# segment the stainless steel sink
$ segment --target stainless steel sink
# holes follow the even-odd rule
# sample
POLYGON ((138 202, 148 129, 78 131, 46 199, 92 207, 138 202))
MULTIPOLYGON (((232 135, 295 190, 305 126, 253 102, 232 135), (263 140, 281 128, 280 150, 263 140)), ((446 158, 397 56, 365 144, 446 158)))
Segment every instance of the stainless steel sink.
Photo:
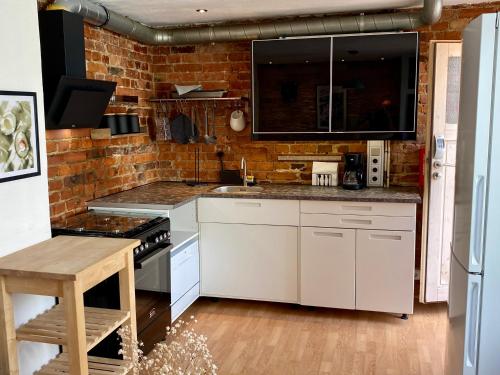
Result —
POLYGON ((263 187, 255 186, 222 186, 212 190, 213 192, 220 193, 259 193, 263 191, 263 187))

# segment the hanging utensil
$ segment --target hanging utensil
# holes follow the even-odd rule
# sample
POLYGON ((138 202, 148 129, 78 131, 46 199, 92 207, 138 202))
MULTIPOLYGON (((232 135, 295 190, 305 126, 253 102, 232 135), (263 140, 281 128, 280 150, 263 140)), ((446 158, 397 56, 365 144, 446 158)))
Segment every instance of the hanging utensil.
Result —
POLYGON ((181 103, 179 103, 180 113, 176 116, 172 122, 171 130, 172 132, 172 136, 175 142, 182 144, 187 144, 189 141, 191 129, 191 120, 184 112, 184 108, 181 103))
POLYGON ((198 136, 196 127, 195 123, 196 119, 196 111, 194 106, 192 106, 191 109, 191 126, 189 130, 189 140, 188 138, 189 143, 193 144, 196 143, 198 136))
POLYGON ((206 105, 204 105, 205 111, 205 127, 206 131, 205 138, 205 143, 210 144, 212 144, 216 143, 216 139, 208 134, 209 130, 208 131, 209 127, 208 110, 208 104, 206 105))
POLYGON ((216 112, 216 103, 214 100, 212 110, 212 137, 214 140, 214 142, 215 144, 217 139, 216 134, 216 116, 215 118, 216 112))
POLYGON ((210 142, 210 137, 208 133, 208 109, 206 103, 203 103, 204 115, 205 125, 205 129, 204 140, 206 144, 209 144, 210 142))

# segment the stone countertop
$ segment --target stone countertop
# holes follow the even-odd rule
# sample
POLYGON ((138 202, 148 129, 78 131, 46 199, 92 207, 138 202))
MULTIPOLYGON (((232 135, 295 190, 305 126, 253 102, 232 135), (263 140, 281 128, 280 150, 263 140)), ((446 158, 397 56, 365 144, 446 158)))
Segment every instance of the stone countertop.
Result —
POLYGON ((200 197, 262 199, 314 200, 329 201, 385 202, 400 203, 421 203, 421 198, 417 188, 392 187, 388 188, 367 188, 360 190, 346 190, 341 187, 325 187, 306 185, 280 184, 268 184, 258 185, 264 188, 263 192, 255 193, 218 193, 211 191, 221 184, 210 184, 192 187, 180 182, 156 182, 87 202, 89 208, 99 207, 162 210, 174 209, 200 197))

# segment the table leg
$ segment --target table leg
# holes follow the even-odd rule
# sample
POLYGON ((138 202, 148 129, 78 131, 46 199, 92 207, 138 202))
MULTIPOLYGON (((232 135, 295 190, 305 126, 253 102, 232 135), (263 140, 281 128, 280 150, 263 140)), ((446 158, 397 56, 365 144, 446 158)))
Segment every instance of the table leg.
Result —
POLYGON ((71 375, 88 375, 88 370, 87 350, 85 320, 84 312, 83 293, 81 287, 78 282, 70 281, 66 281, 63 285, 63 293, 65 313, 67 322, 67 351, 69 358, 69 366, 71 375))
MULTIPOLYGON (((136 341, 137 339, 137 324, 136 315, 135 292, 134 267, 132 251, 126 255, 126 267, 119 272, 120 306, 121 310, 130 311, 130 320, 131 340, 136 341)), ((129 352, 124 354, 131 359, 133 353, 129 352)))
POLYGON ((0 374, 16 375, 19 373, 17 351, 16 334, 15 329, 13 305, 11 295, 7 292, 5 282, 5 277, 0 276, 0 374))

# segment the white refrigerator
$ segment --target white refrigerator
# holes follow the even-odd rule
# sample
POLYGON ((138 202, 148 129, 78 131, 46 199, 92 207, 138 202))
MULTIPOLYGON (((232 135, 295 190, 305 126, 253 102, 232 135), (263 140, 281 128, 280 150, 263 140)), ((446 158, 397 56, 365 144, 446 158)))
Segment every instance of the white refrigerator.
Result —
POLYGON ((462 74, 457 150, 454 229, 452 248, 450 290, 448 313, 449 319, 446 360, 446 375, 500 375, 500 369, 500 91, 500 45, 497 14, 485 14, 471 22, 463 33, 462 74))

